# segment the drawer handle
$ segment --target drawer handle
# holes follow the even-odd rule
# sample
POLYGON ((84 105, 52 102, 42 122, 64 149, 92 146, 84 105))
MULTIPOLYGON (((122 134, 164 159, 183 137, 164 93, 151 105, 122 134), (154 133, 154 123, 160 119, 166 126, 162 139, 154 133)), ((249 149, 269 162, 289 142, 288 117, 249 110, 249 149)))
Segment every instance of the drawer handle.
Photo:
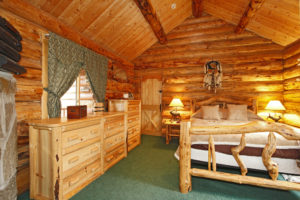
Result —
POLYGON ((97 147, 93 147, 95 148, 91 149, 91 153, 94 153, 98 151, 100 149, 97 147))
POLYGON ((79 136, 77 135, 73 135, 75 136, 68 137, 68 142, 71 142, 79 139, 79 136))
POLYGON ((129 122, 132 122, 132 120, 129 120, 129 122))
POLYGON ((111 156, 107 157, 106 160, 107 162, 111 161, 114 157, 112 154, 111 156))
POLYGON ((67 162, 70 164, 78 161, 79 160, 79 156, 77 156, 72 158, 67 162))
POLYGON ((77 178, 70 181, 69 182, 69 186, 71 186, 75 184, 79 181, 79 177, 77 177, 77 178))
POLYGON ((95 167, 91 169, 91 172, 94 172, 98 169, 95 167))

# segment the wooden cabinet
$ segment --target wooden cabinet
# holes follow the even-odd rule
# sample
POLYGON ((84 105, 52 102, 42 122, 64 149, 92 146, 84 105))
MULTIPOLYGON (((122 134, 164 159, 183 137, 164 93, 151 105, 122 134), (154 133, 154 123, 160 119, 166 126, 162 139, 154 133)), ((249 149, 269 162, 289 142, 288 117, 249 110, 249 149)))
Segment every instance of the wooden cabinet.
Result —
POLYGON ((75 119, 71 120, 65 119, 60 119, 38 120, 29 122, 30 128, 30 198, 37 199, 68 199, 95 179, 104 173, 105 171, 127 155, 126 146, 126 114, 121 112, 116 113, 101 113, 81 119, 75 119))
POLYGON ((109 102, 108 109, 113 112, 116 111, 122 111, 126 113, 127 123, 127 146, 129 152, 131 150, 141 143, 141 101, 139 100, 125 100, 111 99, 107 102, 109 102))

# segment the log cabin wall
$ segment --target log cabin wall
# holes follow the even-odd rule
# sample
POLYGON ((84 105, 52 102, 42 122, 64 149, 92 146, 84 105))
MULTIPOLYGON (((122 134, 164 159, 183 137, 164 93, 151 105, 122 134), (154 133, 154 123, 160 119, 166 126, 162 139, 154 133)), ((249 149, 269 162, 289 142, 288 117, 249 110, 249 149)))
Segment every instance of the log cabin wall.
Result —
MULTIPOLYGON (((16 106, 18 125, 18 164, 17 181, 18 193, 21 193, 29 188, 29 133, 28 126, 25 120, 36 119, 41 119, 41 97, 43 92, 42 81, 42 35, 47 33, 48 31, 35 24, 32 23, 1 8, 0 9, 0 15, 5 18, 19 31, 23 38, 22 42, 23 48, 21 54, 22 58, 19 64, 25 67, 28 73, 15 77, 17 81, 16 106)), ((134 77, 134 69, 133 65, 129 65, 121 64, 115 61, 109 60, 108 69, 107 91, 106 98, 119 98, 123 97, 123 93, 134 92, 133 75, 134 77)))
POLYGON ((15 77, 17 81, 17 90, 15 98, 16 100, 16 108, 18 124, 17 132, 18 138, 17 142, 18 146, 18 155, 17 178, 17 182, 18 192, 20 193, 28 189, 29 185, 29 131, 25 120, 36 119, 41 118, 41 98, 43 90, 42 83, 42 66, 41 62, 42 54, 42 46, 41 35, 46 33, 47 31, 42 28, 23 19, 0 8, 1 16, 5 18, 19 31, 23 38, 21 42, 23 47, 19 64, 25 67, 28 73, 26 73, 15 77))
MULTIPOLYGON (((190 114, 190 98, 205 99, 215 95, 219 95, 226 96, 238 99, 248 99, 257 98, 259 111, 263 111, 266 105, 270 99, 276 99, 283 100, 283 80, 282 73, 283 69, 282 56, 283 47, 248 31, 238 34, 234 33, 235 26, 234 26, 210 15, 206 15, 200 18, 189 18, 167 35, 168 41, 167 45, 161 45, 157 43, 136 59, 134 61, 136 68, 136 76, 139 81, 148 78, 162 78, 163 82, 163 92, 162 96, 163 112, 163 119, 170 118, 168 105, 173 97, 177 96, 183 100, 184 108, 181 112, 182 118, 189 118, 190 114), (203 81, 204 73, 203 64, 212 59, 220 61, 223 69, 223 87, 217 90, 216 94, 203 88, 203 81)), ((136 92, 139 93, 138 87, 136 92)))
POLYGON ((286 123, 300 127, 300 41, 297 41, 285 49, 284 54, 284 69, 283 73, 284 83, 284 104, 286 108, 287 109, 285 114, 284 117, 286 123))

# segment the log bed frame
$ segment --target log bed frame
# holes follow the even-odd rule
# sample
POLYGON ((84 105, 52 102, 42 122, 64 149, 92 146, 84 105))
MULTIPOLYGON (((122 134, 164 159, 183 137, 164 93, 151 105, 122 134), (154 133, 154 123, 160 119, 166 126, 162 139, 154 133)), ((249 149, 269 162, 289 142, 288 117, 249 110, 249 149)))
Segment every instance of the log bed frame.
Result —
MULTIPOLYGON (((286 190, 300 190, 300 184, 284 181, 277 180, 278 174, 278 167, 276 163, 271 160, 272 155, 276 149, 276 140, 275 133, 282 135, 285 138, 289 140, 300 140, 300 129, 296 129, 284 124, 271 122, 259 121, 252 121, 244 125, 226 126, 205 126, 191 127, 191 121, 182 121, 180 128, 180 144, 179 151, 180 149, 179 162, 180 168, 179 181, 181 193, 187 193, 192 190, 191 180, 191 176, 201 177, 242 184, 247 184, 264 187, 286 190), (263 151, 262 156, 263 163, 265 166, 271 178, 271 179, 246 176, 248 171, 245 165, 238 155, 243 150, 246 145, 245 138, 245 134, 250 134, 254 132, 269 132, 268 141, 263 151), (240 144, 237 146, 232 148, 231 151, 241 170, 241 175, 221 172, 218 172, 216 162, 214 140, 213 135, 219 135, 222 134, 240 134, 241 136, 240 144), (191 168, 191 135, 209 135, 208 156, 208 170, 203 169, 191 168)), ((247 104, 256 114, 257 108, 255 99, 252 103, 220 97, 215 97, 199 102, 192 100, 192 113, 197 109, 195 109, 198 105, 219 104, 222 102, 226 103, 247 104)))

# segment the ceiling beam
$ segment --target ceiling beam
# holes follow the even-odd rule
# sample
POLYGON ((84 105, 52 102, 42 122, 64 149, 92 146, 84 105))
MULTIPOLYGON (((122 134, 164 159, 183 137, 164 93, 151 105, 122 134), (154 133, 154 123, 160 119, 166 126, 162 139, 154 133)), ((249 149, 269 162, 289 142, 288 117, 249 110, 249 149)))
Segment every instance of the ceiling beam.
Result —
POLYGON ((202 0, 192 0, 192 10, 193 16, 197 18, 202 16, 203 11, 202 0))
POLYGON ((94 41, 90 39, 86 36, 79 32, 75 30, 71 27, 62 22, 55 17, 46 12, 39 9, 28 3, 23 0, 0 0, 0 7, 13 13, 25 19, 43 27, 49 31, 53 32, 63 37, 73 41, 94 51, 113 60, 121 63, 127 65, 133 65, 133 64, 115 53, 111 50, 103 45, 94 41))
POLYGON ((264 2, 264 0, 250 0, 249 4, 248 5, 235 30, 236 33, 240 33, 243 32, 246 27, 251 19, 254 17, 257 11, 262 5, 264 2))
POLYGON ((150 1, 151 0, 134 0, 137 5, 142 13, 145 19, 147 20, 151 27, 153 31, 160 43, 161 44, 166 44, 167 42, 167 38, 162 26, 156 14, 156 12, 150 1))

